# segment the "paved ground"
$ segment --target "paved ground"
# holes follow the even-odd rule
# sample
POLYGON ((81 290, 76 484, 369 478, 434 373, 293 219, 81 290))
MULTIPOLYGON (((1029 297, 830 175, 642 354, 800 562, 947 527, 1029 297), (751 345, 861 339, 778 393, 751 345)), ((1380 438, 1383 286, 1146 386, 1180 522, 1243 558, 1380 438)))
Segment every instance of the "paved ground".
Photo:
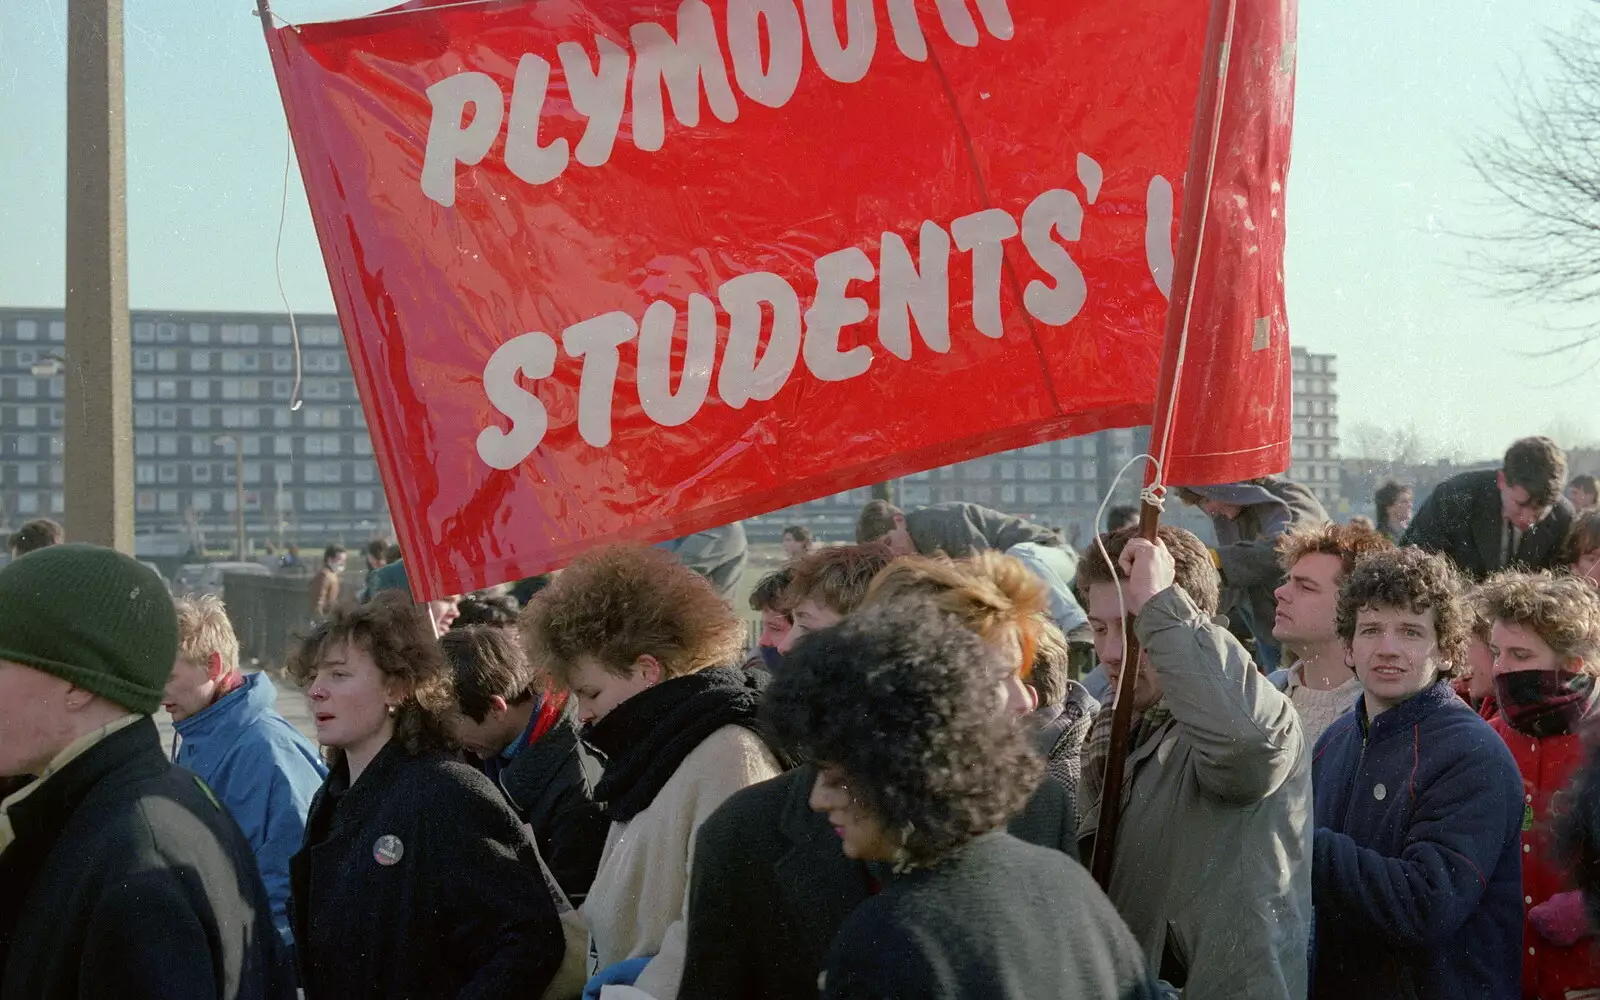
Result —
MULTIPOLYGON (((278 690, 277 709, 288 721, 315 742, 315 730, 308 703, 304 695, 286 679, 273 678, 278 690)), ((162 736, 162 742, 170 754, 173 745, 170 719, 164 711, 159 711, 155 717, 162 736)))

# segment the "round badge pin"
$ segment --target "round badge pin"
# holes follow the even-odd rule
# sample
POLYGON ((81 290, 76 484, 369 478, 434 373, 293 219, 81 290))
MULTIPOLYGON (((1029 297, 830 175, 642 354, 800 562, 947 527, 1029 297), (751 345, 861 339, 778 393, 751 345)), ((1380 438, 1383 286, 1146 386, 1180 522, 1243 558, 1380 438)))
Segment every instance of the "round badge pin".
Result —
POLYGON ((404 856, 404 846, 400 839, 393 835, 384 835, 375 842, 373 849, 374 860, 379 864, 385 866, 392 866, 398 863, 404 856))
POLYGON ((1381 783, 1377 783, 1373 789, 1373 795, 1376 800, 1382 801, 1386 798, 1387 792, 1387 788, 1381 783))

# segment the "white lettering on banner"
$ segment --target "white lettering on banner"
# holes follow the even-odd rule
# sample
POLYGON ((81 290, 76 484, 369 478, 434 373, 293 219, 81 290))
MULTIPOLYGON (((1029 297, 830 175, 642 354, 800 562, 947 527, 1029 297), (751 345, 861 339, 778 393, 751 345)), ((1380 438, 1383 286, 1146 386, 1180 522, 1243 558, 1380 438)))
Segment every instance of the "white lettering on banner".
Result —
MULTIPOLYGON (((802 314, 798 290, 780 275, 758 270, 731 278, 716 289, 716 298, 729 320, 719 368, 715 366, 719 314, 712 298, 698 292, 688 295, 686 339, 681 375, 673 392, 673 349, 680 310, 670 302, 652 301, 640 322, 617 310, 568 326, 559 339, 566 356, 580 361, 576 430, 587 445, 602 449, 610 444, 622 345, 638 339, 634 384, 644 415, 659 426, 678 426, 691 420, 704 408, 715 370, 717 394, 731 408, 774 398, 788 382, 801 359, 811 376, 826 383, 856 378, 870 369, 875 352, 864 342, 841 351, 841 336, 870 316, 868 301, 850 292, 855 283, 879 282, 877 340, 894 357, 908 362, 913 356, 912 319, 928 349, 945 354, 951 349, 949 267, 952 246, 973 256, 973 326, 986 337, 1003 337, 1000 301, 1004 241, 1018 236, 1031 260, 1052 282, 1034 279, 1022 290, 1023 308, 1041 325, 1060 327, 1072 321, 1086 304, 1088 283, 1065 244, 1082 238, 1084 209, 1076 194, 1051 188, 1024 208, 1021 224, 1003 209, 990 209, 955 219, 947 230, 931 220, 920 224, 916 262, 900 233, 882 233, 877 264, 857 246, 820 256, 813 265, 817 283, 810 307, 802 314), (770 311, 771 333, 762 349, 762 333, 770 311)), ((485 396, 493 409, 510 422, 510 430, 489 426, 477 438, 478 456, 493 469, 513 469, 537 449, 549 429, 547 407, 517 380, 553 377, 557 360, 556 340, 538 331, 515 337, 493 352, 484 371, 485 396)), ((1152 208, 1160 208, 1159 190, 1168 192, 1162 234, 1171 228, 1171 185, 1159 177, 1150 186, 1152 208)))
POLYGON ((935 351, 946 354, 950 348, 948 267, 951 244, 949 235, 934 222, 925 221, 920 228, 919 239, 920 268, 913 261, 903 238, 892 232, 883 232, 880 247, 880 299, 877 336, 884 347, 901 360, 909 360, 912 355, 910 320, 914 315, 924 342, 935 351))
POLYGON ((788 379, 799 357, 802 323, 798 294, 784 278, 768 272, 751 272, 731 279, 721 286, 718 297, 730 318, 729 333, 718 378, 718 394, 729 406, 740 410, 748 400, 764 401, 775 396, 788 379), (758 363, 756 353, 761 339, 763 302, 771 307, 773 314, 771 337, 758 363))
POLYGON ((632 89, 633 135, 636 148, 653 153, 664 144, 665 131, 662 98, 663 85, 668 92, 675 118, 687 128, 699 125, 701 84, 710 108, 719 120, 730 123, 738 117, 738 106, 729 83, 710 9, 702 0, 683 0, 677 11, 678 35, 676 41, 662 26, 649 21, 636 24, 629 30, 636 56, 632 89))
POLYGON ((670 303, 658 300, 646 309, 640 328, 637 385, 641 407, 647 416, 658 425, 668 427, 681 425, 697 414, 707 397, 716 354, 717 318, 714 304, 703 294, 691 293, 688 298, 688 322, 685 358, 679 388, 675 394, 671 389, 672 349, 678 312, 670 303))
POLYGON ((505 159, 508 168, 520 179, 531 184, 541 184, 555 179, 566 169, 570 154, 568 140, 563 137, 542 148, 538 140, 538 129, 548 89, 550 66, 546 60, 531 54, 524 54, 518 65, 507 127, 505 159))
POLYGON ((549 335, 541 332, 530 332, 511 339, 494 352, 485 368, 484 377, 485 393, 492 406, 511 420, 513 428, 508 432, 495 427, 485 428, 478 436, 476 445, 479 456, 490 467, 502 470, 514 468, 538 447, 548 427, 548 412, 538 398, 517 383, 519 373, 534 380, 553 376, 557 355, 557 345, 549 335))
POLYGON ((853 281, 872 281, 876 271, 869 257, 857 247, 851 247, 821 257, 813 264, 819 285, 812 305, 804 314, 805 330, 802 352, 807 367, 817 378, 826 381, 843 381, 864 373, 871 364, 872 352, 864 343, 842 352, 838 348, 841 329, 867 319, 870 309, 866 300, 845 294, 853 281))
POLYGON ((986 336, 997 339, 1003 335, 999 296, 1004 240, 1015 237, 1019 231, 1016 221, 1002 209, 989 209, 954 220, 950 228, 957 249, 972 253, 973 321, 978 331, 986 336))
POLYGON ((579 163, 589 167, 603 166, 609 159, 619 131, 627 97, 627 85, 630 57, 626 50, 609 39, 597 36, 598 66, 591 62, 585 49, 577 42, 564 42, 557 47, 574 109, 587 118, 584 134, 577 146, 575 156, 579 163))
MULTIPOLYGON (((628 30, 633 52, 604 37, 594 37, 595 61, 583 44, 569 41, 556 46, 572 109, 585 119, 583 135, 574 149, 564 136, 540 147, 538 138, 551 89, 551 59, 534 52, 522 55, 513 81, 510 120, 503 155, 508 169, 527 184, 548 184, 562 175, 573 160, 592 169, 608 163, 631 97, 631 132, 636 148, 650 153, 661 149, 667 137, 663 90, 679 125, 699 127, 702 95, 715 118, 727 124, 737 120, 739 111, 713 9, 703 0, 681 0, 675 10, 675 35, 656 21, 640 21, 628 30)), ((847 84, 861 80, 870 69, 877 49, 877 0, 727 0, 725 33, 735 81, 746 98, 768 107, 782 108, 795 94, 803 66, 803 34, 817 68, 830 80, 847 84), (763 65, 762 23, 769 51, 763 65), (836 11, 844 5, 844 27, 840 28, 836 11)), ((506 115, 506 98, 498 83, 485 73, 467 70, 445 78, 426 89, 432 107, 420 184, 425 196, 447 209, 455 203, 457 165, 475 166, 491 151, 506 115)), ((1006 0, 935 0, 939 19, 950 40, 968 48, 980 44, 980 34, 968 4, 975 4, 985 30, 995 39, 1010 40, 1016 31, 1006 0)), ((904 57, 922 63, 929 55, 915 0, 886 0, 889 25, 897 48, 904 57)), ((553 125, 570 117, 559 105, 552 111, 553 125)))
POLYGON ((619 347, 637 336, 638 328, 636 321, 626 313, 615 311, 570 326, 563 332, 562 343, 569 356, 583 359, 578 404, 578 430, 583 439, 593 447, 606 447, 611 441, 613 400, 620 358, 619 347))
POLYGON ((1037 320, 1048 325, 1064 325, 1072 320, 1082 308, 1087 298, 1087 286, 1081 270, 1052 234, 1058 231, 1068 241, 1080 240, 1084 213, 1077 196, 1069 191, 1054 188, 1034 200, 1024 212, 1021 229, 1022 240, 1031 257, 1057 282, 1054 290, 1040 280, 1031 281, 1023 291, 1025 309, 1037 320))
POLYGON ((431 85, 426 92, 433 107, 420 181, 424 195, 446 207, 453 206, 456 194, 456 164, 475 165, 486 155, 498 134, 504 114, 505 98, 496 82, 485 73, 463 72, 431 85), (469 105, 473 108, 470 122, 462 121, 469 105))
POLYGON ((753 101, 772 108, 781 108, 789 101, 797 88, 802 66, 802 35, 800 19, 792 0, 729 0, 727 11, 729 49, 736 79, 742 92, 753 101), (762 64, 762 41, 761 26, 764 22, 769 56, 766 66, 762 64))
POLYGON ((843 0, 846 10, 845 40, 840 38, 835 17, 835 0, 802 0, 807 36, 810 41, 812 54, 823 73, 831 79, 841 83, 854 83, 863 78, 870 67, 876 46, 877 26, 872 0, 843 0))

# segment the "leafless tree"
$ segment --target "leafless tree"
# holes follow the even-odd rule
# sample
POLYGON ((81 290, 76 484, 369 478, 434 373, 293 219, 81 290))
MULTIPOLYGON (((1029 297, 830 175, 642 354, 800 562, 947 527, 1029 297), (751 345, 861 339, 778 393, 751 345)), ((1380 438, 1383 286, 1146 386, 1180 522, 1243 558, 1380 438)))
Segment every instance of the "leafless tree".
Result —
POLYGON ((1515 125, 1509 133, 1482 139, 1467 153, 1472 166, 1508 209, 1508 225, 1496 232, 1483 234, 1481 262, 1492 287, 1519 300, 1573 307, 1590 318, 1579 320, 1562 341, 1533 355, 1550 355, 1576 351, 1600 340, 1600 15, 1590 13, 1575 30, 1549 36, 1546 43, 1556 70, 1542 87, 1521 80, 1512 88, 1511 109, 1515 125))

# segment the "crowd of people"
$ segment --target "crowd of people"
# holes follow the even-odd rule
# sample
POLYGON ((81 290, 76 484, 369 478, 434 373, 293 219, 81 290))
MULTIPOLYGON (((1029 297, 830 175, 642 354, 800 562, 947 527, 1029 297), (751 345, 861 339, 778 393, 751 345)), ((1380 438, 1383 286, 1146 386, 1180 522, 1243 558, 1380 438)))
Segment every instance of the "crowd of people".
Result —
POLYGON ((1385 483, 1372 518, 1336 525, 1308 489, 1280 477, 1173 491, 1212 520, 1214 544, 1172 525, 1142 537, 1137 510, 1113 510, 1104 532, 1076 551, 1052 528, 971 504, 863 508, 853 544, 821 545, 801 524, 784 531, 785 564, 748 592, 755 642, 735 601, 745 536, 720 529, 652 547, 610 546, 509 591, 413 603, 397 555, 373 546, 360 601, 339 599, 348 553, 330 546, 312 580, 310 620, 280 675, 309 699, 314 742, 277 714, 274 677, 244 670, 224 604, 213 596, 171 598, 153 569, 44 529, 14 538, 0 593, 0 1000, 111 997, 733 1000, 740 998, 1565 999, 1600 995, 1600 760, 1591 746, 1600 662, 1600 517, 1593 478, 1573 477, 1552 441, 1518 440, 1495 471, 1458 475, 1415 506, 1409 488, 1385 483), (1086 870, 1108 808, 1107 763, 1122 757, 1113 863, 1103 887, 1086 870), (1133 722, 1125 747, 1113 746, 1112 706, 1127 670, 1133 722), (163 749, 153 715, 166 709, 177 745, 163 749))

